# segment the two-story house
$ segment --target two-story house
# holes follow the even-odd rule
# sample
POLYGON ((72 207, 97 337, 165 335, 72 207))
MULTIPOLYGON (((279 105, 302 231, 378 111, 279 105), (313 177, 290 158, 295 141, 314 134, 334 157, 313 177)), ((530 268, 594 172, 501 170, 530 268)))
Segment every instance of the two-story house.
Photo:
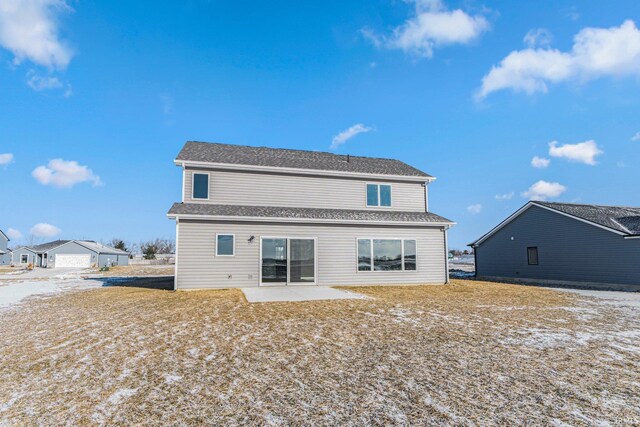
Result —
POLYGON ((350 156, 319 152, 196 142, 187 142, 174 162, 183 170, 182 201, 171 206, 168 217, 176 221, 176 289, 300 285, 440 284, 448 282, 447 253, 447 231, 454 223, 429 211, 428 186, 435 178, 398 160, 350 156))
POLYGON ((1 230, 0 231, 0 265, 5 265, 10 263, 10 254, 8 250, 8 241, 10 240, 6 234, 1 230))

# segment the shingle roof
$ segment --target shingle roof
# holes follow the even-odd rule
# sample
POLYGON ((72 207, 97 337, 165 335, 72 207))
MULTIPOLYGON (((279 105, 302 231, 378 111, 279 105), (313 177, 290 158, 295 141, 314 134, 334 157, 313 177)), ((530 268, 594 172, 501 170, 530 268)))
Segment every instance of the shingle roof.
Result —
POLYGON ((76 240, 77 243, 91 250, 101 254, 129 255, 127 252, 111 247, 92 241, 84 241, 76 240))
POLYGON ((38 253, 43 253, 73 241, 97 253, 106 254, 113 254, 128 255, 128 253, 114 248, 103 245, 94 241, 82 240, 58 240, 46 243, 29 247, 24 247, 38 253))
POLYGON ((47 252, 47 251, 67 243, 70 241, 68 240, 56 240, 54 241, 29 247, 31 249, 35 251, 35 252, 42 253, 47 252))
POLYGON ((401 161, 393 159, 351 156, 347 162, 347 156, 324 152, 245 146, 216 143, 196 142, 188 141, 177 156, 177 160, 242 165, 247 165, 315 170, 320 170, 385 175, 420 177, 429 177, 431 176, 401 161))
POLYGON ((221 205, 211 204, 187 203, 175 203, 169 211, 169 215, 198 215, 207 216, 240 217, 279 218, 295 219, 351 221, 376 222, 390 222, 439 223, 452 223, 452 221, 430 212, 417 212, 370 210, 347 210, 337 209, 301 208, 258 206, 221 205))
POLYGON ((580 218, 611 229, 630 235, 640 235, 640 208, 629 207, 609 206, 578 204, 559 203, 535 201, 534 203, 580 218))

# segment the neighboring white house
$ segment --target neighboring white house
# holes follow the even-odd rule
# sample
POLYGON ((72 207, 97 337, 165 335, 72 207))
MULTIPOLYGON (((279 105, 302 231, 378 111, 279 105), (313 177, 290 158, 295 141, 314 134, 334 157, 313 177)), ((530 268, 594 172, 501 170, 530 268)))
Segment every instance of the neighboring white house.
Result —
POLYGON ((168 217, 176 221, 176 289, 298 285, 440 284, 448 282, 447 255, 447 231, 454 223, 429 211, 428 186, 435 178, 398 160, 338 155, 330 153, 194 142, 187 142, 175 161, 183 170, 182 201, 171 206, 168 217))

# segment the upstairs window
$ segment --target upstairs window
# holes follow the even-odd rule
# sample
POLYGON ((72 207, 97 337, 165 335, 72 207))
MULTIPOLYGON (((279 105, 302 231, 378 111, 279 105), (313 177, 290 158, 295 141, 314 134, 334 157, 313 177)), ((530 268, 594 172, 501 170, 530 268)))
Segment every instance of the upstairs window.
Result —
POLYGON ((209 198, 209 175, 201 173, 193 173, 193 185, 192 198, 195 199, 205 199, 205 200, 209 198))
POLYGON ((538 252, 538 248, 536 247, 528 247, 527 249, 528 265, 538 265, 539 263, 538 252))
POLYGON ((366 201, 367 207, 391 207, 391 185, 385 184, 367 184, 366 201))

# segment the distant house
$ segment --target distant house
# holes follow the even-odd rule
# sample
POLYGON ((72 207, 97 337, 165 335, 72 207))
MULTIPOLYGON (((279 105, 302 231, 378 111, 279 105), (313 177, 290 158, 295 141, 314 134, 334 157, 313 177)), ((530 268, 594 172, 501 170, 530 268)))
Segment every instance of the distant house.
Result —
POLYGON ((82 268, 87 268, 95 265, 99 267, 118 265, 128 265, 129 258, 129 254, 121 250, 106 246, 93 241, 77 240, 57 240, 52 242, 31 246, 24 246, 17 248, 12 252, 11 263, 15 265, 27 265, 31 264, 36 267, 51 268, 75 267, 82 268))
POLYGON ((606 288, 640 289, 640 208, 558 203, 531 201, 479 239, 469 245, 474 248, 476 260, 476 275, 481 278, 520 279, 526 282, 584 285, 606 288))
POLYGON ((167 216, 176 221, 176 289, 305 285, 443 284, 448 281, 447 256, 447 231, 454 223, 430 211, 428 204, 428 186, 435 178, 399 160, 342 155, 320 152, 195 142, 187 142, 174 163, 183 169, 182 200, 171 207, 167 216))
POLYGON ((8 249, 8 243, 10 240, 8 236, 0 229, 0 265, 5 265, 10 264, 10 252, 8 249))

